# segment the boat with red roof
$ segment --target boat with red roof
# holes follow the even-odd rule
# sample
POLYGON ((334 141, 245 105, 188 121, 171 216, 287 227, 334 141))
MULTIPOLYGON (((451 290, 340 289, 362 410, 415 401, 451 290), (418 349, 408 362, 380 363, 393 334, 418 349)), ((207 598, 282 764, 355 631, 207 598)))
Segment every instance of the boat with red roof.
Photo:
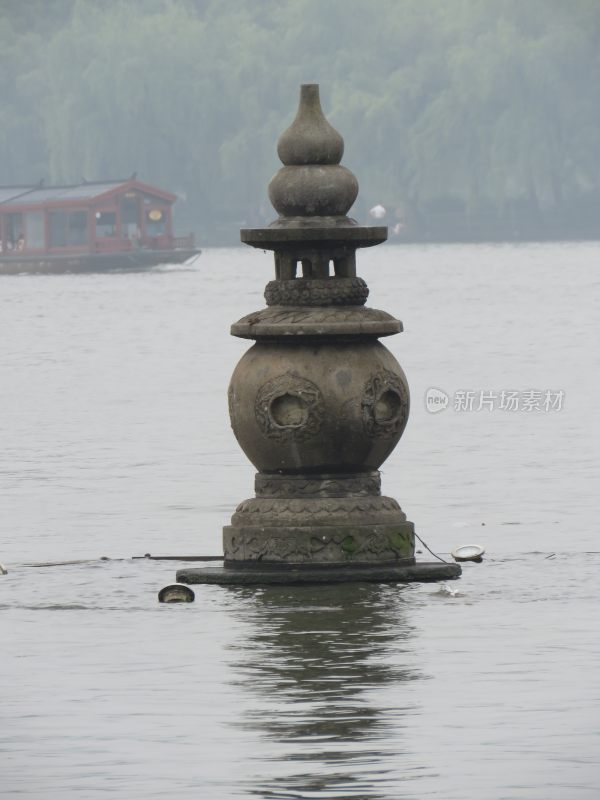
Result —
POLYGON ((83 183, 66 186, 46 186, 41 182, 32 186, 0 186, 0 274, 86 272, 142 268, 163 264, 183 263, 199 254, 192 235, 174 236, 172 208, 178 197, 169 192, 142 182, 134 175, 127 179, 83 183))

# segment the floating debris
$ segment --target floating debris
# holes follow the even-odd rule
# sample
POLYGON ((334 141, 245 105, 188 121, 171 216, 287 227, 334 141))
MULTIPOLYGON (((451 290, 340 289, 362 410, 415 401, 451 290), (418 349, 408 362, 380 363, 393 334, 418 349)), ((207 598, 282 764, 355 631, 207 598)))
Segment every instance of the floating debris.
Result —
POLYGON ((0 575, 4 575, 8 574, 8 571, 5 566, 1 563, 0 564, 0 575))
POLYGON ((454 588, 446 584, 441 584, 436 592, 432 594, 453 597, 462 596, 458 588, 454 588))
POLYGON ((481 562, 485 549, 478 545, 463 545, 453 550, 451 554, 455 561, 460 562, 470 561, 481 562))
POLYGON ((146 553, 142 556, 133 556, 131 560, 138 560, 142 559, 153 560, 191 561, 223 561, 223 555, 207 556, 179 555, 162 555, 154 556, 149 553, 146 553))
POLYGON ((21 566, 29 568, 38 568, 75 565, 89 564, 101 562, 124 560, 125 559, 113 559, 105 556, 94 559, 83 559, 62 561, 50 562, 28 563, 22 564, 21 566))
POLYGON ((167 586, 160 590, 158 594, 158 600, 162 603, 190 603, 194 601, 195 595, 192 589, 185 584, 175 583, 167 586))

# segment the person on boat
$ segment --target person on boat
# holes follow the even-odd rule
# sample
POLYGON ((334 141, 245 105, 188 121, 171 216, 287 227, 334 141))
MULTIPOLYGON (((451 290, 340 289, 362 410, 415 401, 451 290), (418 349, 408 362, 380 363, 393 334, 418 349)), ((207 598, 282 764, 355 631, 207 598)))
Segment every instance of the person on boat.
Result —
POLYGON ((20 233, 17 240, 16 250, 19 251, 23 251, 25 248, 25 238, 23 234, 24 233, 20 233))

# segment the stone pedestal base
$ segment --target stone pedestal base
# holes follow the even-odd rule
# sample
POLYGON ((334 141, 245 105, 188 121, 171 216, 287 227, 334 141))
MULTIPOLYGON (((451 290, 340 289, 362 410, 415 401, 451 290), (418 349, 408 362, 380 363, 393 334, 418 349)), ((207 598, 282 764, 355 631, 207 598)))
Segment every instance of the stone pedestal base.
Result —
POLYGON ((224 561, 229 562, 277 562, 311 566, 353 563, 414 563, 414 528, 394 498, 381 496, 379 471, 351 475, 256 475, 256 497, 239 503, 230 525, 223 529, 224 561))
POLYGON ((201 567, 188 567, 177 571, 177 581, 183 583, 207 583, 224 585, 317 584, 353 582, 397 583, 448 580, 460 577, 461 569, 457 564, 441 562, 415 563, 414 526, 406 517, 396 500, 380 494, 380 475, 377 470, 362 473, 292 475, 258 474, 255 481, 256 496, 239 504, 230 524, 223 529, 224 561, 201 567))
POLYGON ((223 529, 224 559, 231 562, 260 561, 319 565, 352 562, 357 563, 411 561, 414 555, 414 527, 411 522, 397 521, 393 523, 347 524, 332 519, 330 525, 309 525, 300 517, 298 525, 238 526, 228 526, 223 529))
POLYGON ((347 564, 323 566, 314 566, 283 564, 225 562, 221 564, 211 564, 204 567, 186 567, 177 572, 177 582, 187 584, 211 584, 237 586, 325 584, 354 582, 393 583, 426 582, 457 579, 461 574, 461 567, 457 564, 437 562, 428 562, 408 564, 347 564))

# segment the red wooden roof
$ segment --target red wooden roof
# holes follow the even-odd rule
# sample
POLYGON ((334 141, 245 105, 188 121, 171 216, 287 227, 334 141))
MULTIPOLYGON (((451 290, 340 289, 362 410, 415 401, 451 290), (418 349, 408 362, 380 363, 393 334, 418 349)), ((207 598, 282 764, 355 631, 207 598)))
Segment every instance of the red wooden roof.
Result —
POLYGON ((174 203, 177 198, 174 194, 142 182, 134 178, 123 180, 115 180, 99 182, 82 182, 81 184, 65 186, 46 186, 39 184, 32 186, 26 186, 0 187, 0 213, 30 209, 34 207, 63 206, 88 206, 108 199, 115 195, 135 190, 151 195, 170 203, 174 203))

